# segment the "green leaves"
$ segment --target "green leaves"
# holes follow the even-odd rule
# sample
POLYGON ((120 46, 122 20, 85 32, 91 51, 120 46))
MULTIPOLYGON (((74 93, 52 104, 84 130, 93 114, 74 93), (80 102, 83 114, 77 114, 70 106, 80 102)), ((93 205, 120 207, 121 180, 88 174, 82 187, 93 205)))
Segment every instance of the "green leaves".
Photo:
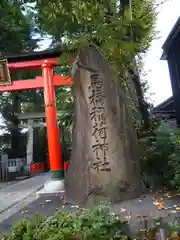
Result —
POLYGON ((31 36, 32 26, 30 21, 25 17, 21 11, 21 5, 12 1, 4 1, 4 0, 1 2, 0 11, 0 28, 1 34, 0 39, 1 53, 6 55, 8 54, 10 55, 14 53, 19 53, 25 50, 32 49, 32 45, 34 49, 36 46, 37 48, 37 40, 32 39, 31 36))
POLYGON ((42 239, 45 240, 55 240, 62 239, 69 240, 67 239, 82 240, 96 240, 122 239, 127 239, 127 237, 122 235, 121 228, 122 230, 122 225, 120 221, 116 215, 112 214, 108 208, 109 207, 100 206, 89 210, 79 211, 75 213, 65 212, 60 209, 60 211, 50 218, 36 225, 26 220, 22 221, 15 226, 10 234, 6 238, 6 240, 21 240, 19 239, 38 240, 42 239))
POLYGON ((163 124, 155 130, 151 135, 151 137, 147 138, 145 142, 142 142, 140 146, 141 148, 141 166, 143 171, 148 175, 156 179, 156 184, 162 184, 168 187, 180 189, 180 169, 179 165, 180 159, 180 144, 179 146, 180 133, 178 129, 173 129, 163 124))
POLYGON ((151 43, 154 33, 156 14, 153 0, 133 0, 131 7, 129 1, 121 1, 119 6, 115 0, 108 1, 104 0, 98 1, 90 1, 76 0, 69 1, 55 0, 50 3, 47 1, 37 1, 36 11, 37 9, 37 21, 40 27, 49 34, 60 40, 63 37, 69 45, 70 50, 72 47, 77 50, 85 44, 92 44, 99 48, 103 52, 107 59, 113 63, 119 70, 128 65, 131 60, 139 53, 145 52, 151 43), (130 13, 132 9, 132 15, 130 13))
MULTIPOLYGON (((22 10, 22 1, 12 1, 2 0, 0 6, 0 29, 1 33, 0 38, 0 54, 6 56, 8 55, 19 54, 23 52, 34 50, 37 46, 38 41, 32 38, 34 25, 33 27, 32 19, 30 19, 27 12, 25 16, 22 10)), ((12 141, 9 145, 12 151, 13 142, 13 138, 15 143, 19 141, 20 134, 18 133, 17 124, 17 119, 13 116, 14 112, 18 112, 20 109, 20 105, 21 105, 19 100, 22 97, 23 93, 8 94, 2 93, 0 99, 0 109, 6 125, 8 132, 11 132, 11 137, 9 134, 9 139, 12 139, 12 141), (14 95, 19 96, 18 100, 18 96, 15 102, 13 99, 14 95)), ((27 77, 32 75, 32 71, 27 73, 17 71, 13 71, 11 74, 12 80, 23 79, 27 77)), ((2 137, 1 148, 2 148, 6 145, 6 141, 2 137)), ((20 150, 16 149, 19 157, 20 150)), ((14 152, 13 154, 14 158, 15 156, 14 152)))

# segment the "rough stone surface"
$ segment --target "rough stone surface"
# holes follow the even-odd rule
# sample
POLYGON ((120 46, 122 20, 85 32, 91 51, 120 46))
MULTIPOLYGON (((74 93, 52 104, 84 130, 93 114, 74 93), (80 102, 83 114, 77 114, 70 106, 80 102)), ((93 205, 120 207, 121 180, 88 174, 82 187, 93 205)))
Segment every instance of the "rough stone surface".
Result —
POLYGON ((113 202, 133 197, 139 193, 139 174, 137 150, 137 141, 135 131, 133 128, 132 120, 124 91, 117 77, 106 60, 100 52, 93 48, 84 48, 79 53, 74 64, 72 72, 73 78, 73 89, 75 101, 75 118, 73 134, 72 155, 67 173, 66 184, 67 194, 68 198, 78 203, 94 203, 94 201, 101 199, 107 199, 113 202))

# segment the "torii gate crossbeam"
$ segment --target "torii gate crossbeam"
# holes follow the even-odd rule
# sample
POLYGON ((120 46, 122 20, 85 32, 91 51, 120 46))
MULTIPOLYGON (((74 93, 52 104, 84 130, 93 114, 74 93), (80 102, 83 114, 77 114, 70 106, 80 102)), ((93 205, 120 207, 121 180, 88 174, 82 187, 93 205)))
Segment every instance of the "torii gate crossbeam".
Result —
MULTIPOLYGON (((0 86, 0 92, 11 92, 15 91, 30 90, 44 88, 44 79, 42 76, 38 76, 33 80, 21 80, 13 81, 11 85, 0 86)), ((72 80, 70 76, 64 77, 63 77, 59 75, 54 75, 52 78, 52 83, 54 87, 59 86, 71 86, 72 84, 72 80)))
POLYGON ((10 84, 4 86, 0 86, 0 92, 7 92, 27 90, 33 89, 44 88, 44 97, 46 117, 48 144, 49 155, 51 175, 51 180, 45 184, 44 192, 51 193, 58 192, 64 189, 64 168, 61 150, 58 124, 56 111, 55 94, 55 86, 68 86, 72 85, 72 80, 70 76, 63 77, 58 75, 53 75, 53 70, 54 66, 60 65, 57 56, 61 56, 61 52, 49 50, 51 51, 47 51, 36 53, 33 58, 33 54, 23 55, 16 57, 1 57, 0 59, 7 59, 8 63, 8 68, 13 70, 16 69, 25 69, 42 68, 42 76, 38 76, 33 80, 22 80, 14 81, 10 84), (16 58, 16 62, 12 60, 16 58))

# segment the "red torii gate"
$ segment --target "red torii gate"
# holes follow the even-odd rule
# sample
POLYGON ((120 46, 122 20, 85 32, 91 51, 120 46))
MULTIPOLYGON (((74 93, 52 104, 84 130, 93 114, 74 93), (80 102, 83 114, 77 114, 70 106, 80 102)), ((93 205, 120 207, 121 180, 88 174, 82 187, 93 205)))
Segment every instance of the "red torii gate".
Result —
MULTIPOLYGON (((9 92, 27 90, 37 89, 44 88, 44 97, 46 117, 47 130, 48 146, 50 165, 51 176, 51 180, 45 184, 45 192, 58 192, 64 189, 64 169, 61 150, 60 142, 59 131, 56 112, 55 87, 58 86, 68 86, 72 85, 72 80, 71 76, 66 76, 54 75, 54 66, 62 65, 59 62, 59 58, 62 52, 55 50, 50 50, 46 51, 24 54, 19 56, 1 57, 0 60, 8 62, 4 69, 4 76, 8 76, 8 69, 14 70, 21 69, 35 69, 42 68, 42 76, 38 76, 33 80, 20 80, 9 82, 6 78, 4 82, 1 81, 0 92, 9 92)), ((1 69, 2 65, 0 61, 1 69)))

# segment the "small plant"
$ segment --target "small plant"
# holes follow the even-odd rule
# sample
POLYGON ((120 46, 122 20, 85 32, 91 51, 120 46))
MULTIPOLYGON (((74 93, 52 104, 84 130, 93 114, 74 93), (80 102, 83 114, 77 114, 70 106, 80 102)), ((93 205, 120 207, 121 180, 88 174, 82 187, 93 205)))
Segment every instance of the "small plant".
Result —
POLYGON ((171 230, 171 233, 169 237, 168 236, 168 240, 175 240, 180 238, 180 218, 178 217, 176 217, 172 219, 173 220, 169 222, 169 226, 171 230))
POLYGON ((80 211, 75 213, 66 212, 62 211, 57 212, 54 216, 40 222, 32 222, 28 220, 23 220, 18 223, 12 228, 11 232, 7 236, 3 236, 4 240, 64 240, 68 239, 69 240, 85 240, 116 239, 127 239, 127 237, 122 234, 122 226, 121 222, 117 216, 111 213, 108 207, 103 206, 99 206, 93 209, 80 211))

